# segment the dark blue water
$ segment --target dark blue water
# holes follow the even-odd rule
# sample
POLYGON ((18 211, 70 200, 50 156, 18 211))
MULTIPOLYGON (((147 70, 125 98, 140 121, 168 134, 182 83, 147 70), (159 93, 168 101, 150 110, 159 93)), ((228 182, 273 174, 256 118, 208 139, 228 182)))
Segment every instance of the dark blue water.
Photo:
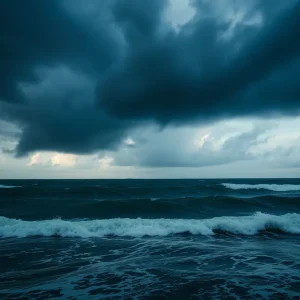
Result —
POLYGON ((300 299, 300 179, 248 180, 224 180, 4 180, 0 181, 0 299, 204 299, 300 299))

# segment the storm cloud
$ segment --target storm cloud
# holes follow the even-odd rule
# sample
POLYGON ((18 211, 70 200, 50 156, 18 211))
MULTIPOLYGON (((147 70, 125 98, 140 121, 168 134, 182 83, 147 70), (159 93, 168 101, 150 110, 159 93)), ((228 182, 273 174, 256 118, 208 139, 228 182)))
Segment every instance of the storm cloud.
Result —
MULTIPOLYGON (((0 2, 0 47, 0 120, 17 125, 20 131, 16 148, 12 149, 18 157, 36 151, 56 151, 79 154, 92 153, 101 150, 114 150, 121 146, 131 131, 146 124, 172 125, 205 123, 227 118, 245 116, 298 115, 300 107, 300 91, 298 81, 300 73, 300 5, 299 1, 247 1, 216 1, 196 0, 189 2, 194 10, 194 16, 184 24, 175 28, 166 17, 171 2, 163 0, 144 1, 134 0, 91 1, 51 0, 13 0, 0 2)), ((145 158, 141 165, 163 165, 157 158, 150 160, 145 158)), ((181 165, 180 161, 168 165, 181 165)))
MULTIPOLYGON (((299 36, 300 32, 300 2, 289 7, 283 8, 262 26, 245 26, 239 29, 238 36, 227 40, 222 37, 230 25, 213 16, 209 15, 202 17, 197 15, 178 32, 157 33, 156 37, 147 42, 145 46, 137 51, 132 51, 125 60, 108 74, 100 84, 98 91, 99 105, 114 115, 120 118, 149 118, 162 123, 170 123, 186 122, 191 119, 214 119, 222 117, 259 114, 273 112, 287 114, 299 111, 299 91, 294 79, 299 71, 298 63, 300 46, 299 36), (245 41, 245 36, 250 38, 245 41)), ((201 5, 196 5, 200 15, 201 5)))

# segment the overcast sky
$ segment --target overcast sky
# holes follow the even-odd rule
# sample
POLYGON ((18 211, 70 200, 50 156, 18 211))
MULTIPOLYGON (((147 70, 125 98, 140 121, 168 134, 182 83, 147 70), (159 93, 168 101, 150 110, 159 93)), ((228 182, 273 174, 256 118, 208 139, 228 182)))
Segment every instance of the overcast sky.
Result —
POLYGON ((0 2, 0 57, 0 178, 188 178, 253 177, 300 177, 300 0, 294 0, 153 0, 149 1, 133 0, 12 0, 0 2))

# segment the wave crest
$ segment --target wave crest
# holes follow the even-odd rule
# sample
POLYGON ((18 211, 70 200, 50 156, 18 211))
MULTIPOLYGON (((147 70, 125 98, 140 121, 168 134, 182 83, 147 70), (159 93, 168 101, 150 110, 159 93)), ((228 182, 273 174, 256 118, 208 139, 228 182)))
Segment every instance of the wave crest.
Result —
POLYGON ((16 186, 4 185, 0 184, 0 189, 9 188, 19 188, 22 186, 16 186))
POLYGON ((257 190, 261 189, 274 191, 279 192, 296 191, 300 191, 300 185, 294 184, 245 184, 227 183, 220 184, 229 189, 235 190, 248 189, 257 189, 257 190))
POLYGON ((275 230, 293 234, 300 234, 300 215, 295 213, 278 216, 258 212, 251 216, 231 217, 226 216, 200 220, 194 219, 143 219, 139 218, 135 219, 124 218, 82 221, 70 221, 57 219, 40 221, 25 221, 17 219, 11 219, 4 217, 0 217, 0 237, 4 238, 13 237, 17 237, 22 238, 30 236, 46 236, 79 237, 83 238, 96 237, 115 236, 130 237, 155 236, 166 236, 176 234, 189 233, 195 235, 213 235, 217 232, 226 232, 234 234, 250 235, 254 235, 264 231, 275 230))

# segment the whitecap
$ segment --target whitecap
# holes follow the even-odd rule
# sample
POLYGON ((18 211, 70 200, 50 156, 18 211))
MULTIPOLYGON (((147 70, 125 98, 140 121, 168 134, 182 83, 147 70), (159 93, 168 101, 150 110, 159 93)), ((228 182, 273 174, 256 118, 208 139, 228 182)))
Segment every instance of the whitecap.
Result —
POLYGON ((255 189, 257 190, 262 189, 274 191, 278 192, 295 191, 300 191, 300 185, 294 184, 246 184, 226 183, 222 183, 223 186, 229 189, 237 190, 246 189, 255 189))
POLYGON ((282 215, 274 215, 258 212, 249 216, 240 216, 236 217, 228 216, 217 217, 209 219, 147 219, 138 218, 136 219, 124 218, 93 220, 66 220, 56 219, 40 221, 25 221, 17 219, 12 219, 4 217, 0 217, 0 237, 4 238, 13 237, 17 237, 22 238, 30 236, 50 236, 73 237, 79 237, 83 238, 112 236, 127 237, 160 236, 166 236, 175 234, 188 233, 195 235, 204 235, 208 236, 220 231, 234 234, 253 235, 260 233, 261 231, 276 230, 292 234, 300 234, 300 215, 295 213, 282 215))
POLYGON ((17 186, 3 185, 0 184, 0 189, 9 188, 19 188, 22 186, 17 186))

